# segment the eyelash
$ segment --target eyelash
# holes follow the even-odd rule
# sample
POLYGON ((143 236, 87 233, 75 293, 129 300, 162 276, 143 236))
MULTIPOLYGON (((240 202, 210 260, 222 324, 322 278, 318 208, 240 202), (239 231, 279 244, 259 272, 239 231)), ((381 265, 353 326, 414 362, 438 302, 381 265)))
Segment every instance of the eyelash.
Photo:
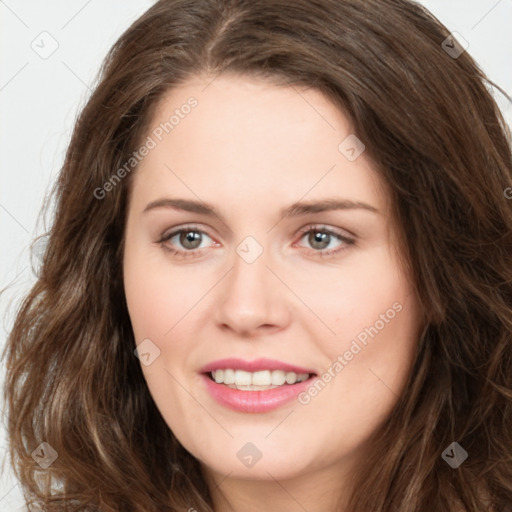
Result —
MULTIPOLYGON (((300 230, 300 240, 307 234, 311 232, 324 233, 334 237, 346 244, 340 248, 327 250, 321 250, 309 249, 308 254, 313 253, 315 257, 319 257, 322 258, 335 255, 347 249, 351 246, 355 245, 355 239, 347 237, 335 231, 322 226, 309 226, 300 230)), ((185 250, 172 249, 164 243, 181 233, 194 232, 209 236, 206 232, 192 225, 182 227, 167 234, 165 234, 156 242, 159 244, 166 250, 175 256, 184 258, 191 257, 200 257, 205 249, 185 250)))

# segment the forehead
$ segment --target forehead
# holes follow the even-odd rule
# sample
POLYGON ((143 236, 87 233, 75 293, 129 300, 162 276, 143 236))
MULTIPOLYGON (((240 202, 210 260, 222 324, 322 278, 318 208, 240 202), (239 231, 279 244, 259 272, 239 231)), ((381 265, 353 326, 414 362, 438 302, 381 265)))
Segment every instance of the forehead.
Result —
POLYGON ((272 199, 279 204, 285 199, 291 204, 306 194, 312 199, 334 193, 383 206, 385 196, 380 179, 364 153, 351 162, 340 148, 340 143, 354 136, 350 120, 317 89, 294 86, 281 86, 249 77, 232 75, 215 77, 195 77, 168 92, 162 99, 155 110, 148 134, 154 146, 139 164, 134 181, 133 195, 155 196, 175 189, 199 196, 200 192, 209 195, 214 186, 220 200, 240 201, 240 206, 272 199))

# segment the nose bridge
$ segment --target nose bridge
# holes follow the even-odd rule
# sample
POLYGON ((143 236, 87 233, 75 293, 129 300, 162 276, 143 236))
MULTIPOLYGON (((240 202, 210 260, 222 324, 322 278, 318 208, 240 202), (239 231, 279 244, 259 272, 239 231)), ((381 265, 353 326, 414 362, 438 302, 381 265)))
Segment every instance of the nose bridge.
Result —
POLYGON ((217 310, 218 320, 223 324, 229 325, 233 329, 237 331, 250 331, 262 325, 269 326, 281 325, 286 319, 286 313, 287 309, 284 303, 285 299, 283 291, 272 272, 267 267, 270 263, 270 254, 257 239, 249 235, 236 247, 233 255, 231 272, 226 276, 219 298, 217 310))
POLYGON ((256 248, 246 243, 238 245, 236 251, 236 255, 233 259, 232 283, 235 287, 241 287, 243 291, 244 286, 252 288, 252 292, 255 293, 264 288, 264 285, 267 280, 268 269, 267 268, 269 252, 262 250, 259 255, 256 248))
POLYGON ((269 251, 264 248, 262 243, 258 242, 253 236, 247 236, 235 249, 235 253, 233 257, 233 268, 228 279, 228 288, 227 293, 237 299, 239 304, 244 304, 248 307, 257 307, 260 311, 270 299, 268 282, 269 274, 271 274, 267 268, 269 256, 269 251))

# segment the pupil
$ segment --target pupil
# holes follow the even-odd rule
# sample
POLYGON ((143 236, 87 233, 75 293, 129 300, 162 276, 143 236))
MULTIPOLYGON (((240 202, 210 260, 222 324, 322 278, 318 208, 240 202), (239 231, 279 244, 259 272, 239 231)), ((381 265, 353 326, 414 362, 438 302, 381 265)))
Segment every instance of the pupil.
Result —
POLYGON ((310 244, 315 248, 319 249, 323 249, 329 245, 329 239, 330 235, 327 233, 317 232, 315 231, 310 234, 309 239, 310 244))
POLYGON ((200 246, 200 241, 201 234, 197 232, 190 231, 188 232, 182 233, 181 239, 180 241, 184 247, 186 247, 190 249, 194 249, 198 247, 199 244, 200 246), (199 243, 193 243, 195 242, 199 242, 199 243))

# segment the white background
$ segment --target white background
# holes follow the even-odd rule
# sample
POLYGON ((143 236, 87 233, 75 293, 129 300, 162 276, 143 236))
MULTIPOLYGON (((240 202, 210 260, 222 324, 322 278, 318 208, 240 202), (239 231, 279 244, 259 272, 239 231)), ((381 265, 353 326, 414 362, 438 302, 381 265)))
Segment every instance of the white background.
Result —
MULTIPOLYGON (((87 100, 101 63, 108 50, 125 29, 155 2, 151 0, 68 0, 39 2, 35 0, 0 0, 0 215, 0 289, 10 286, 0 297, 2 328, 0 332, 0 351, 4 349, 7 333, 12 323, 17 303, 35 281, 30 262, 30 245, 34 238, 45 231, 43 220, 39 215, 43 200, 58 175, 76 116, 87 100), (52 43, 48 36, 40 36, 47 31, 59 46, 49 58, 41 58, 32 47, 40 43, 41 38, 46 38, 45 48, 50 48, 52 43)), ((469 44, 468 50, 491 80, 512 96, 512 0, 422 0, 423 4, 451 30, 459 33, 469 44)), ((0 474, 0 511, 13 512, 22 505, 19 487, 5 462, 5 469, 0 474)), ((498 101, 508 121, 512 126, 512 107, 499 96, 498 101)), ((6 448, 5 432, 2 424, 0 428, 0 464, 4 459, 6 448)), ((3 383, 5 360, 0 364, 0 378, 3 383)), ((47 217, 46 226, 52 220, 47 217)))

